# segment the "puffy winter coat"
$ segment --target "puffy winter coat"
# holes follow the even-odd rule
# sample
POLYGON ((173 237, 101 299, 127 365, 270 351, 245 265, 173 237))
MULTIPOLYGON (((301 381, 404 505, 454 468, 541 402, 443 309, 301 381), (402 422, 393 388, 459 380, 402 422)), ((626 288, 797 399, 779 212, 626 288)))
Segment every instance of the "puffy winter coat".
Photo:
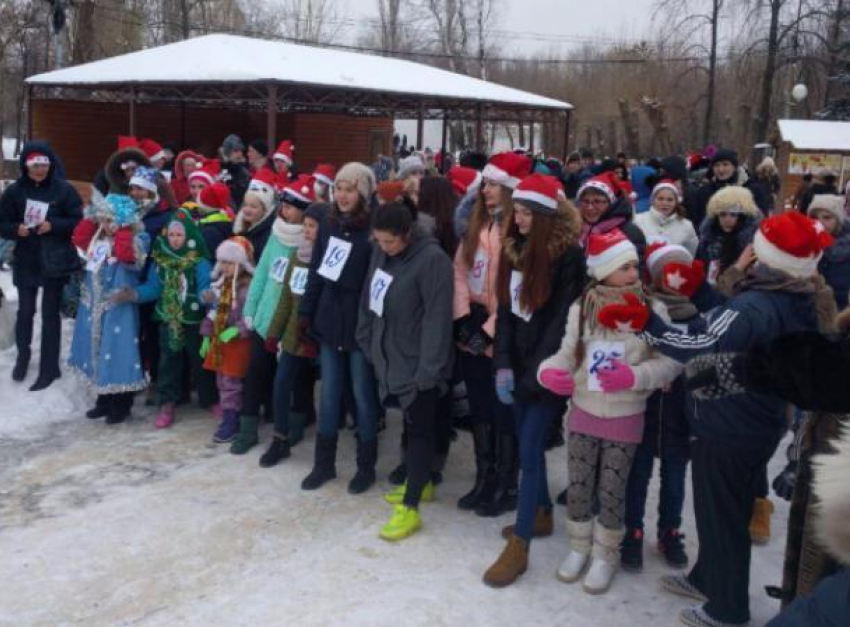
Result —
POLYGON ((452 263, 435 238, 419 230, 404 251, 393 257, 388 256, 378 247, 374 247, 366 281, 362 290, 357 330, 358 344, 374 368, 382 401, 395 396, 403 408, 408 407, 415 399, 418 392, 436 388, 443 394, 452 375, 453 362, 452 337, 452 263), (383 297, 378 282, 384 280, 383 297))
POLYGON ((661 238, 672 244, 683 246, 693 255, 695 255, 699 244, 699 239, 692 223, 687 219, 674 214, 666 217, 652 207, 649 210, 636 216, 634 222, 641 230, 648 241, 654 238, 661 238))
POLYGON ((71 241, 71 236, 77 224, 83 217, 82 200, 73 186, 64 179, 61 164, 47 142, 28 142, 22 150, 19 159, 20 177, 7 188, 0 199, 0 238, 16 242, 12 260, 14 284, 19 287, 37 287, 47 278, 65 278, 80 267, 79 256, 71 241), (32 229, 27 237, 19 237, 18 227, 26 222, 26 215, 29 207, 47 204, 44 221, 49 222, 52 230, 40 236, 32 229), (38 184, 28 176, 25 162, 34 151, 48 156, 51 164, 46 178, 38 184))
MULTIPOLYGON (((610 330, 590 320, 584 320, 584 330, 581 337, 588 351, 581 363, 576 363, 575 354, 579 337, 580 303, 576 302, 570 307, 564 335, 558 350, 539 364, 537 372, 538 379, 543 370, 551 368, 570 371, 575 381, 575 391, 572 398, 574 404, 597 418, 619 418, 643 413, 646 408, 646 400, 653 391, 672 381, 683 370, 676 362, 654 351, 634 334, 610 330), (621 360, 631 366, 635 376, 635 384, 632 389, 611 394, 592 390, 588 388, 590 362, 593 358, 591 347, 597 342, 622 344, 624 351, 621 360)), ((664 319, 668 319, 665 307, 659 302, 653 302, 653 309, 664 319)))
POLYGON ((299 315, 309 320, 312 332, 319 341, 340 351, 357 350, 356 333, 361 291, 366 280, 373 247, 370 237, 369 224, 369 213, 364 212, 354 216, 346 216, 335 209, 321 222, 311 262, 306 291, 299 306, 299 315), (340 254, 350 245, 350 249, 337 278, 328 278, 335 272, 320 272, 324 261, 329 261, 324 267, 333 266, 334 271, 339 267, 331 257, 340 258, 340 254))
MULTIPOLYGON (((559 347, 566 323, 569 307, 581 293, 587 280, 586 267, 583 251, 571 242, 580 227, 569 218, 562 225, 557 224, 550 250, 550 277, 551 293, 548 301, 527 320, 513 313, 510 303, 500 304, 497 316, 497 324, 494 348, 494 369, 512 369, 515 379, 515 395, 519 399, 526 402, 543 398, 558 399, 537 382, 537 371, 541 362, 555 352, 559 347)), ((516 243, 508 241, 503 251, 500 263, 506 263, 511 270, 516 270, 516 258, 525 244, 519 238, 516 243)))

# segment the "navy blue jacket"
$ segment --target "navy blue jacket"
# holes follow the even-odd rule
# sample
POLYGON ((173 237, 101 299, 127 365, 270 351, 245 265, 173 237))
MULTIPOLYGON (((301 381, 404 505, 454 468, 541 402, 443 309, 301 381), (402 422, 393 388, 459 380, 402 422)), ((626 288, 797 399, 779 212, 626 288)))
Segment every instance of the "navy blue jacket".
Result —
MULTIPOLYGON (((813 304, 809 295, 777 291, 752 290, 741 293, 709 314, 707 329, 701 333, 684 333, 666 324, 654 314, 641 337, 664 354, 683 363, 701 355, 744 352, 759 347, 765 347, 778 336, 799 331, 817 331, 817 323, 813 304)), ((758 447, 777 444, 785 430, 785 401, 776 396, 746 392, 708 400, 692 399, 691 431, 694 435, 744 447, 758 447)))
POLYGON ((39 287, 44 278, 65 278, 80 267, 79 257, 71 241, 73 230, 82 218, 82 200, 74 187, 64 179, 64 172, 60 161, 46 142, 33 141, 26 144, 22 150, 19 160, 21 174, 17 181, 7 188, 0 200, 0 237, 16 242, 13 259, 13 283, 19 287, 39 287), (25 238, 18 237, 18 227, 23 223, 28 199, 48 203, 46 220, 51 226, 51 231, 42 236, 32 232, 25 238), (37 152, 46 155, 52 162, 45 181, 37 183, 28 176, 25 162, 30 155, 37 152))
POLYGON ((835 237, 834 245, 826 249, 819 265, 819 271, 823 276, 826 282, 833 290, 839 311, 849 306, 848 297, 850 290, 850 221, 844 221, 840 231, 835 237))
POLYGON ((299 306, 299 316, 309 319, 311 333, 321 342, 341 351, 351 351, 359 348, 355 337, 361 293, 370 263, 373 245, 370 239, 369 213, 364 212, 352 217, 343 216, 334 208, 333 215, 327 216, 320 224, 317 241, 314 247, 306 289, 299 306), (333 281, 317 274, 331 237, 352 243, 352 249, 337 281, 333 281))
POLYGON ((820 582, 811 594, 796 600, 791 604, 778 616, 769 622, 765 627, 846 627, 850 621, 850 566, 845 568, 820 582))

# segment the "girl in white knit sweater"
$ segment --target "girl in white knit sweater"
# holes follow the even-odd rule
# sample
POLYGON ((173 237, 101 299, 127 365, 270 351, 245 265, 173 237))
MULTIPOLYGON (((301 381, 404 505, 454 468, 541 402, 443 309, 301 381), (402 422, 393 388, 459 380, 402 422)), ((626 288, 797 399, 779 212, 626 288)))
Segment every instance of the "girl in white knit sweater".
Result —
MULTIPOLYGON (((638 277, 638 256, 634 246, 618 229, 606 234, 592 236, 589 243, 587 265, 592 281, 582 296, 569 310, 565 336, 558 352, 542 362, 538 370, 538 382, 553 393, 573 397, 567 414, 569 487, 567 528, 571 539, 571 551, 557 573, 560 580, 570 583, 579 579, 591 553, 593 558, 582 588, 592 595, 607 591, 619 562, 619 545, 625 533, 624 519, 626 485, 635 451, 641 441, 646 400, 652 392, 672 381, 680 371, 679 364, 655 352, 636 336, 628 323, 615 320, 597 320, 599 313, 605 305, 627 301, 638 311, 647 312, 647 298, 638 277), (594 497, 598 498, 600 511, 594 523, 592 510, 594 497)), ((652 308, 666 320, 666 310, 661 303, 652 303, 652 308)))
POLYGON ((686 217, 686 212, 681 203, 681 196, 676 183, 666 178, 654 185, 651 197, 651 206, 650 210, 635 216, 634 222, 645 235, 647 240, 660 239, 669 244, 683 246, 691 255, 695 255, 699 243, 699 239, 694 226, 686 217))

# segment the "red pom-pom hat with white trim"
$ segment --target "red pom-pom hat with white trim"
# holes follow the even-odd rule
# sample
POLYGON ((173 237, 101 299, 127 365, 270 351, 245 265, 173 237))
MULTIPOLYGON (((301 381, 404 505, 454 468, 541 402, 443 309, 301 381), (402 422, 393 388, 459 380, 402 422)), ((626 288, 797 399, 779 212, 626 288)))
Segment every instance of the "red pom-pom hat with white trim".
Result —
POLYGON ((760 224, 753 243, 758 262, 797 278, 807 278, 818 274, 818 264, 825 249, 832 245, 834 240, 819 222, 794 211, 765 218, 760 224))
POLYGON ((614 229, 606 233, 591 235, 588 241, 587 254, 587 265, 588 275, 600 282, 627 263, 638 260, 637 250, 633 243, 618 229, 614 229))

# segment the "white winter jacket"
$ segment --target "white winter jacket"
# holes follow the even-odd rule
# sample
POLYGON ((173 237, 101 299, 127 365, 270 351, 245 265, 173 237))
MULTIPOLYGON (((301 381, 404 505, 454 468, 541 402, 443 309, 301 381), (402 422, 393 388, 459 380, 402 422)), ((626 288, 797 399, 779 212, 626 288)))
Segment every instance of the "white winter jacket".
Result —
POLYGON ((634 219, 634 223, 642 230, 648 242, 653 238, 664 238, 668 243, 682 246, 689 251, 691 255, 695 255, 699 244, 699 238, 692 223, 687 219, 674 214, 665 217, 653 207, 649 211, 639 214, 634 219))
MULTIPOLYGON (((581 305, 577 302, 570 307, 565 334, 558 352, 542 362, 537 371, 538 382, 542 371, 549 368, 568 370, 573 376, 576 388, 571 401, 583 410, 598 418, 617 418, 639 414, 645 411, 647 399, 653 391, 673 381, 682 372, 682 365, 656 352, 634 334, 614 331, 595 324, 592 333, 587 320, 584 331, 585 357, 578 367, 575 362, 575 350, 578 338, 578 328, 581 305), (612 343, 616 346, 624 348, 625 358, 620 360, 631 366, 636 378, 634 389, 609 394, 588 390, 588 363, 594 363, 594 347, 600 347, 599 342, 612 343)), ((669 324, 669 319, 666 308, 662 303, 655 301, 652 309, 669 324)))

